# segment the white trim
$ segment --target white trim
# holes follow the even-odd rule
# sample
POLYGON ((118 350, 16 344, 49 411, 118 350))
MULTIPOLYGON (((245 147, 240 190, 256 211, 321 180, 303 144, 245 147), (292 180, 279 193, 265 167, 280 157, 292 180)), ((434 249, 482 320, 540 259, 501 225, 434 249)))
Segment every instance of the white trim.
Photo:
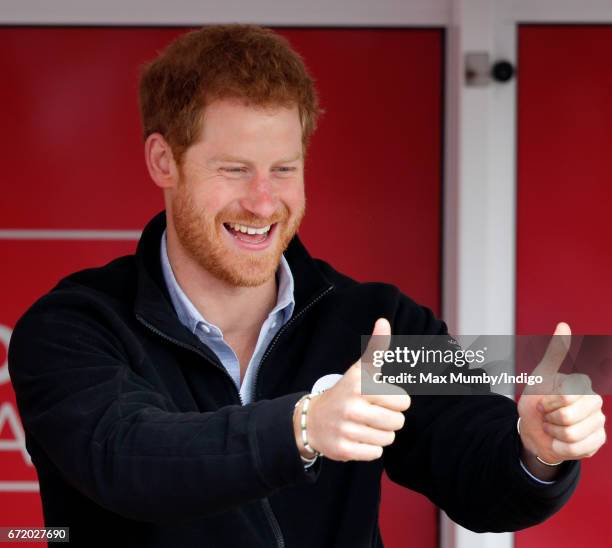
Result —
POLYGON ((448 21, 452 0, 333 0, 261 0, 257 1, 231 0, 175 0, 171 3, 164 0, 88 0, 3 0, 0 16, 0 23, 10 24, 129 25, 191 25, 235 22, 285 26, 444 26, 448 21))
POLYGON ((513 26, 496 21, 494 0, 459 0, 456 5, 455 19, 449 33, 447 56, 447 135, 444 250, 444 315, 452 332, 459 334, 512 334, 514 327, 514 172, 514 107, 515 83, 493 83, 486 87, 466 87, 463 81, 463 58, 467 52, 488 52, 493 60, 501 58, 514 62, 513 26))
MULTIPOLYGON (((498 131, 495 124, 514 124, 514 84, 493 84, 480 88, 467 88, 464 82, 464 55, 469 52, 488 52, 493 60, 500 54, 496 50, 498 28, 494 0, 456 0, 447 37, 445 180, 444 212, 443 316, 454 334, 508 334, 514 331, 514 240, 515 228, 514 205, 514 155, 505 155, 504 150, 512 136, 498 131)), ((440 548, 513 548, 514 538, 512 533, 477 534, 454 523, 444 512, 440 511, 439 530, 440 548)), ((502 56, 513 62, 504 52, 502 56)))
POLYGON ((27 482, 29 481, 0 481, 0 492, 39 492, 39 483, 35 481, 27 482))
POLYGON ((499 19, 511 24, 524 23, 566 23, 599 24, 612 23, 612 2, 608 0, 497 0, 498 4, 497 8, 499 15, 499 19))
MULTIPOLYGON (((442 315, 452 333, 456 333, 459 322, 458 275, 459 259, 459 214, 458 216, 460 150, 459 146, 460 118, 461 75, 463 68, 461 50, 461 36, 459 10, 457 5, 451 14, 451 22, 446 30, 445 51, 444 130, 443 219, 442 238, 442 315)), ((441 546, 454 546, 454 541, 449 544, 444 539, 444 534, 441 534, 441 546)))
POLYGON ((77 229, 71 230, 24 229, 0 229, 0 240, 138 240, 141 235, 141 231, 135 230, 81 230, 77 229))

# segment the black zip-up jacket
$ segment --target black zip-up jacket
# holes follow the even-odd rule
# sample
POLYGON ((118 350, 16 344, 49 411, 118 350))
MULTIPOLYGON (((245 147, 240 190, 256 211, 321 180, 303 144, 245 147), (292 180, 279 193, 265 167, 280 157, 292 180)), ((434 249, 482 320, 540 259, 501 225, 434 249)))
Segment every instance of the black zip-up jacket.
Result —
POLYGON ((323 458, 309 470, 303 467, 295 442, 292 421, 294 404, 323 375, 343 372, 360 357, 362 334, 370 334, 376 318, 387 317, 396 334, 446 334, 445 324, 389 284, 357 283, 310 256, 296 237, 285 252, 295 280, 295 312, 266 349, 258 376, 254 403, 241 405, 237 389, 216 356, 177 319, 162 278, 159 245, 166 218, 162 211, 145 229, 135 255, 118 258, 105 266, 73 273, 36 302, 16 324, 9 348, 9 369, 26 434, 28 449, 38 473, 46 526, 70 526, 71 546, 222 547, 382 547, 378 524, 381 473, 385 470, 394 482, 424 494, 457 522, 474 531, 509 531, 527 527, 545 520, 565 503, 578 483, 579 463, 567 463, 560 479, 553 485, 538 484, 520 468, 516 403, 496 394, 469 396, 414 396, 402 429, 379 461, 342 463, 323 458))

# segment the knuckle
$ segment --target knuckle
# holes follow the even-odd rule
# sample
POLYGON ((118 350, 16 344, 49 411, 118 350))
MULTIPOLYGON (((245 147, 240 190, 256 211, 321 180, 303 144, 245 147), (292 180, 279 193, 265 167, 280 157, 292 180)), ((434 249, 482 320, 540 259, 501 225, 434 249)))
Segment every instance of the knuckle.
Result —
POLYGON ((348 444, 341 439, 337 444, 335 453, 339 460, 345 461, 350 460, 350 449, 348 444))
POLYGON ((405 418, 402 412, 394 412, 393 416, 391 417, 390 418, 390 425, 392 429, 392 430, 396 431, 401 430, 405 423, 405 418))
POLYGON ((571 380, 573 385, 575 386, 580 385, 585 385, 587 381, 588 377, 583 373, 572 373, 568 379, 569 380, 571 380))
POLYGON ((599 421, 599 423, 601 427, 605 426, 606 420, 606 416, 603 412, 599 411, 598 415, 599 421))
POLYGON ((368 449, 363 452, 363 454, 360 458, 360 460, 369 461, 377 460, 375 459, 377 458, 376 451, 373 449, 368 449))
POLYGON ((358 411, 358 407, 354 398, 349 398, 344 404, 342 411, 342 417, 349 421, 359 421, 358 411))
POLYGON ((354 436, 354 430, 351 424, 351 423, 343 421, 338 426, 338 435, 343 438, 350 438, 353 434, 354 436))
POLYGON ((590 388, 592 384, 590 376, 586 374, 582 373, 578 373, 579 380, 582 384, 584 386, 590 388))
POLYGON ((554 438, 559 438, 560 436, 560 430, 564 427, 561 427, 557 425, 549 423, 547 423, 545 428, 544 429, 546 433, 550 436, 554 438))
POLYGON ((563 408, 558 411, 558 414, 559 422, 564 425, 569 425, 573 423, 573 415, 572 411, 567 408, 563 408))
POLYGON ((571 443, 567 445, 566 450, 565 452, 568 457, 574 458, 579 457, 580 453, 579 449, 576 444, 571 443))
POLYGON ((395 432, 392 431, 385 434, 382 445, 384 446, 388 446, 392 444, 394 442, 395 438, 395 432))
POLYGON ((564 441, 571 443, 574 443, 580 440, 577 432, 576 429, 570 427, 563 430, 563 434, 562 434, 564 441))

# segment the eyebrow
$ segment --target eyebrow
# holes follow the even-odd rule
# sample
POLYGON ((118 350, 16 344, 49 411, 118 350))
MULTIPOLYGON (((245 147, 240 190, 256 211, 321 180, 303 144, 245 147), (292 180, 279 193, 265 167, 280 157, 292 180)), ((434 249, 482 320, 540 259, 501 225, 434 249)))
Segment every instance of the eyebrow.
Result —
POLYGON ((292 157, 286 158, 287 159, 282 159, 275 163, 291 163, 302 159, 303 158, 302 153, 298 153, 298 154, 292 157))
POLYGON ((228 162, 239 163, 250 164, 251 162, 246 159, 234 156, 226 155, 222 155, 220 156, 216 156, 210 159, 210 163, 228 162))
MULTIPOLYGON (((214 163, 229 162, 246 164, 250 166, 253 162, 247 159, 235 156, 227 155, 219 155, 221 156, 216 156, 210 159, 210 163, 214 163)), ((274 163, 276 164, 291 163, 302 159, 302 153, 297 154, 289 158, 282 159, 274 163)))

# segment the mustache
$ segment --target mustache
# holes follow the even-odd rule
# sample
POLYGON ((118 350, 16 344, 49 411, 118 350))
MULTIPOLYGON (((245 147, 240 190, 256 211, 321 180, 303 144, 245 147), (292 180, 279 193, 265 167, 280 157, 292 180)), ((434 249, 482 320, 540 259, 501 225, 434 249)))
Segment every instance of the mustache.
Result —
POLYGON ((250 213, 246 212, 236 215, 219 214, 218 218, 223 224, 233 223, 254 226, 265 226, 274 224, 285 221, 289 218, 289 212, 287 208, 283 207, 269 217, 263 217, 250 213))

